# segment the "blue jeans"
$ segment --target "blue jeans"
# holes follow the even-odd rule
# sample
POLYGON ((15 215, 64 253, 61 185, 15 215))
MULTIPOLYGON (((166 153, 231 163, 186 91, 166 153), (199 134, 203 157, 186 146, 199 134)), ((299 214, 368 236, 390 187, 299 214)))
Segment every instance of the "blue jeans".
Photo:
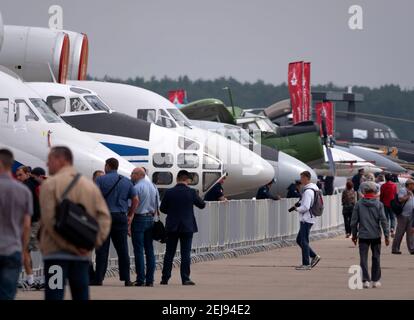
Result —
POLYGON ((310 258, 312 258, 316 257, 316 253, 310 248, 309 243, 309 237, 310 231, 313 225, 313 224, 305 222, 300 222, 300 229, 296 240, 297 244, 301 247, 302 253, 302 265, 310 265, 310 258))
POLYGON ((173 261, 177 248, 178 240, 180 240, 180 250, 181 258, 180 271, 182 282, 190 280, 191 249, 192 243, 193 233, 189 232, 168 232, 167 236, 166 247, 166 251, 164 256, 164 260, 162 274, 162 280, 167 281, 170 279, 171 275, 173 261))
POLYGON ((132 222, 131 229, 131 237, 134 251, 136 272, 137 276, 137 284, 151 284, 154 282, 155 264, 155 258, 153 245, 152 230, 154 222, 153 216, 146 216, 135 214, 132 222), (146 274, 145 271, 144 252, 145 250, 146 264, 146 274))
POLYGON ((10 255, 6 256, 0 255, 0 300, 13 300, 16 294, 17 284, 21 270, 22 262, 22 256, 21 252, 16 252, 10 255))
POLYGON ((50 260, 44 260, 45 288, 45 300, 64 300, 65 286, 67 279, 70 286, 72 298, 74 300, 89 300, 89 261, 69 260, 52 259, 50 260), (60 280, 57 278, 59 275, 55 268, 50 268, 53 266, 59 266, 62 271, 62 287, 55 287, 52 285, 57 285, 60 280))
POLYGON ((389 222, 390 228, 391 229, 395 230, 395 216, 391 208, 384 206, 384 209, 387 220, 389 222))
POLYGON ((95 282, 100 284, 103 282, 107 269, 110 245, 111 238, 118 256, 119 271, 120 281, 130 281, 130 259, 128 249, 128 224, 127 215, 124 213, 111 213, 112 219, 110 234, 100 248, 96 249, 96 261, 95 282))

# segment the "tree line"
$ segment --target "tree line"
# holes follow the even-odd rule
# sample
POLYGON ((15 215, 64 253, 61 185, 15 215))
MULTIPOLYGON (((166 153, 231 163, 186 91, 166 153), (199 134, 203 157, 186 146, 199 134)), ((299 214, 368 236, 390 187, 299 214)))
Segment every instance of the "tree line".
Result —
MULTIPOLYGON (((124 83, 144 88, 155 92, 165 97, 168 97, 168 91, 178 89, 186 89, 189 102, 206 98, 216 98, 222 100, 225 104, 230 105, 228 92, 222 88, 227 87, 231 88, 234 104, 243 108, 264 108, 289 97, 288 88, 286 83, 275 85, 259 80, 253 83, 245 82, 241 82, 231 77, 222 77, 212 80, 192 80, 187 76, 182 76, 176 79, 166 77, 159 79, 154 77, 147 79, 139 77, 125 79, 113 78, 107 76, 101 79, 89 77, 96 80, 124 83)), ((365 99, 363 103, 357 104, 357 112, 414 120, 414 89, 403 89, 399 86, 390 84, 376 88, 372 88, 365 86, 356 86, 352 88, 353 92, 363 94, 365 99)), ((402 122, 397 120, 383 119, 380 120, 372 118, 372 120, 382 122, 393 128, 400 137, 405 139, 414 140, 413 123, 402 122)), ((312 91, 338 91, 342 92, 347 91, 346 87, 335 86, 332 82, 325 85, 312 86, 312 91)), ((340 103, 336 103, 337 110, 346 110, 346 104, 340 103)))

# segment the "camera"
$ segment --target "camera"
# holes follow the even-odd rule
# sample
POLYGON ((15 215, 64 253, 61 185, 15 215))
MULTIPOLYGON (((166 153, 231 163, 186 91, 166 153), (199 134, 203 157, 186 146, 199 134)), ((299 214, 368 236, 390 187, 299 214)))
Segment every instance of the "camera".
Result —
POLYGON ((300 202, 298 202, 294 204, 294 206, 289 209, 288 208, 288 212, 292 212, 292 211, 296 210, 296 208, 300 206, 300 202))

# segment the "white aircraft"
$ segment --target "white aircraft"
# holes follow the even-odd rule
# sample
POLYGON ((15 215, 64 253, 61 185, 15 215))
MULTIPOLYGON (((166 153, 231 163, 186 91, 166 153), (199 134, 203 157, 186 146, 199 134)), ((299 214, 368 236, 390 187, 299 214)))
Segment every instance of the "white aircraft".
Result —
MULTIPOLYGON (((171 102, 159 95, 153 92, 132 86, 122 84, 90 81, 68 81, 69 84, 81 86, 94 91, 114 110, 124 113, 135 118, 143 119, 148 122, 157 124, 160 127, 168 128, 178 133, 198 142, 206 145, 208 152, 223 161, 224 166, 228 176, 224 183, 224 188, 226 195, 235 195, 252 191, 256 192, 259 187, 271 181, 275 175, 273 167, 265 160, 258 155, 237 143, 229 140, 213 132, 209 132, 195 127, 171 102)), ((293 180, 297 177, 292 177, 293 180)))
POLYGON ((179 170, 185 169, 193 174, 192 187, 196 188, 202 194, 209 190, 225 173, 222 163, 219 159, 205 152, 205 144, 196 142, 184 136, 166 129, 112 110, 92 91, 75 86, 54 83, 29 82, 25 83, 40 95, 55 112, 61 116, 63 120, 72 126, 86 133, 134 165, 145 167, 152 180, 161 191, 175 185, 175 177, 179 170))
MULTIPOLYGON (((372 163, 361 158, 342 149, 337 148, 333 147, 335 148, 331 148, 333 160, 335 164, 336 172, 336 176, 345 177, 349 177, 357 173, 359 169, 364 168, 365 173, 373 173, 382 172, 383 170, 372 163)), ((313 168, 318 175, 326 176, 324 175, 330 175, 331 170, 330 170, 328 162, 328 157, 326 151, 326 147, 324 146, 325 163, 317 168, 313 168)))
POLYGON ((317 181, 316 173, 308 166, 299 160, 285 153, 264 145, 259 145, 252 136, 250 136, 246 130, 238 126, 218 122, 194 120, 191 120, 192 124, 200 128, 214 132, 230 140, 237 142, 255 152, 260 152, 261 157, 269 162, 273 167, 275 172, 275 176, 274 178, 276 182, 272 187, 271 192, 275 193, 281 196, 285 196, 287 192, 287 188, 294 180, 299 178, 301 172, 308 171, 311 173, 313 182, 317 181))
POLYGON ((16 160, 15 165, 41 166, 46 169, 47 154, 51 146, 62 145, 69 147, 73 153, 76 168, 85 176, 92 177, 92 173, 98 169, 103 170, 106 159, 113 157, 120 159, 119 173, 125 176, 129 176, 134 167, 116 154, 93 139, 68 125, 48 107, 41 97, 10 72, 6 73, 0 71, 0 147, 10 148, 14 152, 16 160))

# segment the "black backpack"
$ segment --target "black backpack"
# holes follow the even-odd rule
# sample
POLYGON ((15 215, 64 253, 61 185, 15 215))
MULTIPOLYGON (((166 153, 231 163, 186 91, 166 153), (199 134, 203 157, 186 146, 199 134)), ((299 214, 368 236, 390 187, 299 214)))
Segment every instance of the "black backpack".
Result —
POLYGON ((89 250, 91 250, 95 248, 96 241, 99 228, 98 222, 86 210, 83 205, 77 204, 66 198, 71 189, 72 189, 79 179, 81 175, 77 174, 62 195, 62 199, 56 208, 56 214, 55 231, 66 240, 78 248, 89 250))
POLYGON ((392 210, 396 216, 398 216, 402 214, 404 207, 407 201, 406 201, 403 203, 401 203, 398 197, 398 195, 397 193, 392 201, 391 199, 390 205, 392 210))

